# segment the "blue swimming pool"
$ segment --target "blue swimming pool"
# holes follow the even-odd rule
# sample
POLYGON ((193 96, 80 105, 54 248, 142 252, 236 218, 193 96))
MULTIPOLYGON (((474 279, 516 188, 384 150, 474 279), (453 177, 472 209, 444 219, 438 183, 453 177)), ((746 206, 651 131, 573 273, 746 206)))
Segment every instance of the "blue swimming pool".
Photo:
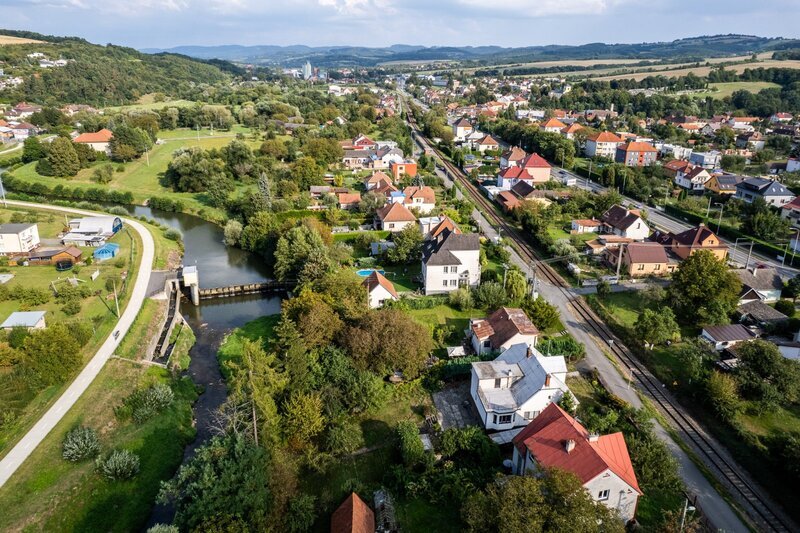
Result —
MULTIPOLYGON (((366 277, 370 275, 376 269, 361 269, 356 271, 356 274, 362 277, 366 277)), ((376 271, 382 275, 386 274, 384 270, 378 270, 376 271)))

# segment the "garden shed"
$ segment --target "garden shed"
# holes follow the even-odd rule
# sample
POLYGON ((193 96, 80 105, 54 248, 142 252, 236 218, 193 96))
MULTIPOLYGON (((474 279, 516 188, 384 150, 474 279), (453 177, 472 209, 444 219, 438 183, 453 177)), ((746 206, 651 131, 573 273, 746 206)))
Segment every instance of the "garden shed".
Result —
POLYGON ((98 261, 104 261, 116 257, 119 250, 119 245, 115 243, 107 243, 95 250, 93 254, 94 259, 98 261))

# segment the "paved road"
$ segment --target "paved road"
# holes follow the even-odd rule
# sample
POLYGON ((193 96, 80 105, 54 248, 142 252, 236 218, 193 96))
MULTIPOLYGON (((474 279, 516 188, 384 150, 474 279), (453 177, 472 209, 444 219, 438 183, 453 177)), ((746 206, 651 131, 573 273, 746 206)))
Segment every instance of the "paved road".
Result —
MULTIPOLYGON (((5 483, 42 441, 76 402, 96 377, 106 362, 113 354, 118 343, 125 335, 131 326, 145 299, 154 257, 154 243, 151 234, 145 227, 135 220, 123 219, 126 224, 140 235, 144 247, 140 252, 141 262, 128 304, 119 320, 115 331, 120 331, 117 339, 110 335, 89 362, 61 396, 28 432, 0 462, 0 488, 5 483)), ((98 214, 88 211, 15 201, 7 201, 11 205, 31 207, 90 216, 98 214)))

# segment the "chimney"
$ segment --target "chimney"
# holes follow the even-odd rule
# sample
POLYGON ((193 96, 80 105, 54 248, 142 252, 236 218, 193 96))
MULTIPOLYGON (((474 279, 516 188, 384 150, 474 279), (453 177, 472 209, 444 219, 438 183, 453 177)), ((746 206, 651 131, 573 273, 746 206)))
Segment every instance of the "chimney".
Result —
POLYGON ((576 444, 574 440, 570 439, 565 442, 565 449, 568 454, 574 449, 576 444))
POLYGON ((591 442, 595 442, 599 441, 599 435, 597 434, 590 434, 588 437, 588 441, 591 442))
POLYGON ((546 374, 544 385, 545 387, 549 387, 550 385, 551 376, 550 374, 546 374))
POLYGON ((526 354, 526 357, 529 358, 533 355, 533 352, 531 346, 528 346, 526 354))

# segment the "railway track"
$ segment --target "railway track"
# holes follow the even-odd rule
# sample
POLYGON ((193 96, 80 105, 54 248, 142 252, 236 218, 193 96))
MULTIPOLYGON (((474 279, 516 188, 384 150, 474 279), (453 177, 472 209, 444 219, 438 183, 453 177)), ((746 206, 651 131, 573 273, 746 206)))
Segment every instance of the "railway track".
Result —
POLYGON ((606 343, 608 349, 620 363, 628 368, 639 385, 655 403, 686 442, 690 445, 716 477, 725 484, 760 530, 779 532, 799 531, 791 521, 773 511, 769 503, 747 477, 743 476, 736 465, 722 453, 697 423, 683 412, 678 404, 666 391, 664 386, 620 341, 603 321, 596 315, 583 298, 574 296, 565 280, 548 264, 544 262, 518 228, 497 213, 491 201, 483 195, 464 173, 443 156, 439 150, 432 147, 419 130, 413 117, 409 114, 408 119, 416 140, 425 148, 436 154, 442 163, 449 178, 462 185, 469 197, 490 221, 504 232, 521 258, 532 265, 551 284, 559 290, 585 326, 606 343))

